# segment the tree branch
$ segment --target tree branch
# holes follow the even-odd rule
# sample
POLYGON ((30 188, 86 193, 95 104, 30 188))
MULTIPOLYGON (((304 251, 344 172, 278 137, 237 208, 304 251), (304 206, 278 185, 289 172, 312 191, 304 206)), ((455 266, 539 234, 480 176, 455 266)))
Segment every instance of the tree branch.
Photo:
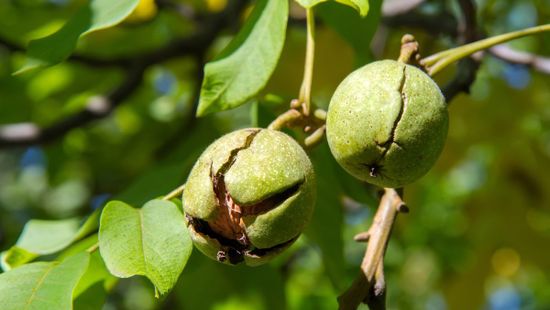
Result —
POLYGON ((433 35, 448 35, 455 38, 458 33, 456 19, 451 13, 444 11, 440 12, 437 14, 432 14, 422 13, 414 10, 396 15, 384 15, 382 18, 382 22, 386 25, 394 28, 398 27, 407 29, 407 32, 410 32, 410 27, 422 29, 433 35))
POLYGON ((368 303, 370 310, 379 309, 385 309, 385 282, 383 270, 383 259, 389 240, 394 223, 398 212, 406 212, 408 211, 399 193, 394 189, 386 188, 380 202, 371 226, 366 233, 361 234, 355 239, 360 240, 368 239, 368 245, 361 266, 361 272, 350 287, 338 298, 339 305, 339 309, 344 310, 351 310, 356 309, 363 302, 368 303))
POLYGON ((515 50, 507 45, 498 45, 489 49, 489 53, 498 58, 510 63, 526 65, 536 70, 546 74, 550 74, 550 58, 545 57, 525 52, 515 50))
MULTIPOLYGON (((132 60, 125 58, 118 58, 106 59, 93 57, 85 55, 78 54, 74 54, 69 56, 68 60, 72 61, 93 67, 119 67, 124 68, 129 66, 132 60)), ((18 44, 6 38, 0 37, 0 45, 6 49, 11 52, 26 52, 25 48, 18 44)))
MULTIPOLYGON (((204 19, 193 34, 185 38, 176 40, 164 47, 152 52, 137 56, 133 59, 124 60, 131 64, 122 83, 106 96, 95 97, 90 100, 84 110, 66 118, 46 128, 41 128, 31 123, 22 123, 0 126, 0 148, 19 146, 25 146, 50 142, 62 136, 72 129, 88 124, 92 121, 106 116, 129 97, 141 84, 145 70, 151 65, 165 61, 172 58, 186 56, 199 56, 203 54, 222 30, 227 26, 237 21, 236 17, 244 8, 247 0, 232 1, 225 10, 204 19)), ((16 46, 7 42, 8 49, 17 49, 16 46)), ((72 60, 83 59, 77 57, 72 60)))
MULTIPOLYGON (((453 98, 461 92, 470 93, 470 88, 474 81, 478 70, 480 66, 480 62, 471 57, 458 61, 457 69, 455 77, 442 88, 443 93, 447 103, 450 103, 453 98)), ((476 18, 476 10, 474 2, 471 0, 458 0, 459 5, 462 13, 462 20, 459 24, 460 43, 467 43, 475 41, 478 37, 477 23, 476 18)))

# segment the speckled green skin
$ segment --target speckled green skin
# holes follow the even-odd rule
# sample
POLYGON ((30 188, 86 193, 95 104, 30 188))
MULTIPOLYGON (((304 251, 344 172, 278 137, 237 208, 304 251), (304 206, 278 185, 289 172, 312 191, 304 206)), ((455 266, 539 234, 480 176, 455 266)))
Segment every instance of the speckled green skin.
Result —
MULTIPOLYGON (((210 145, 199 158, 188 177, 183 195, 183 205, 185 213, 189 216, 207 221, 215 219, 220 211, 212 184, 211 171, 216 172, 230 157, 232 151, 246 145, 247 138, 254 132, 259 131, 252 139, 248 147, 238 151, 233 163, 225 174, 225 186, 232 199, 244 209, 248 206, 255 204, 296 185, 301 184, 296 192, 271 210, 260 214, 242 217, 246 227, 246 233, 251 244, 250 249, 268 249, 285 243, 298 237, 311 217, 314 206, 316 184, 313 167, 306 153, 296 141, 282 132, 267 129, 252 128, 240 130, 227 134, 210 145)), ((216 254, 222 246, 217 239, 197 233, 194 229, 190 229, 195 245, 207 256, 216 259, 216 254)), ((263 263, 282 250, 281 246, 260 257, 248 254, 244 258, 245 264, 254 265, 263 263)))
POLYGON ((443 148, 448 128, 448 113, 444 98, 437 84, 426 74, 415 67, 391 60, 384 60, 369 64, 351 73, 338 87, 331 100, 327 115, 327 138, 332 154, 340 165, 348 172, 359 179, 383 187, 401 187, 416 180, 425 174, 434 164, 443 148))

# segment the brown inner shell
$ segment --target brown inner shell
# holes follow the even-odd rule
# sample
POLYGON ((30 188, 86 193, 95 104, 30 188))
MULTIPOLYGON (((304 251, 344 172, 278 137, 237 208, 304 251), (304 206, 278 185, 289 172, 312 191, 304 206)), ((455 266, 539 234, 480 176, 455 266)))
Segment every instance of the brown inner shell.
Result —
POLYGON ((222 246, 217 255, 218 261, 224 261, 228 259, 230 263, 235 264, 243 261, 243 254, 260 257, 272 251, 284 247, 293 242, 297 237, 293 238, 285 243, 266 249, 260 249, 256 248, 251 244, 246 232, 246 227, 242 217, 264 214, 278 206, 297 192, 304 181, 298 183, 257 203, 246 206, 241 206, 235 202, 226 188, 224 177, 235 162, 240 151, 249 148, 253 140, 261 130, 251 130, 251 132, 246 138, 244 145, 232 150, 227 161, 214 173, 212 165, 211 166, 210 176, 219 211, 216 218, 207 222, 201 219, 191 217, 186 214, 189 224, 191 224, 196 232, 206 235, 217 240, 222 246))

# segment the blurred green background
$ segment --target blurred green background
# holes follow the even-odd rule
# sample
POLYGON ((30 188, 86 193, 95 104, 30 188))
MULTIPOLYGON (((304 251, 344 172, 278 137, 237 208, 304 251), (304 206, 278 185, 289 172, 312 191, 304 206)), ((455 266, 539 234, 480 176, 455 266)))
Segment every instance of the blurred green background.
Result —
MULTIPOLYGON (((550 76, 527 66, 510 63, 485 54, 469 95, 462 92, 450 101, 450 131, 443 154, 429 174, 405 189, 405 199, 412 212, 398 217, 386 257, 389 309, 550 309, 550 76)), ((72 130, 44 144, 0 147, 0 251, 14 244, 24 224, 31 218, 56 219, 87 215, 110 199, 120 199, 137 206, 148 200, 167 193, 185 181, 189 169, 203 149, 216 138, 232 130, 252 126, 265 126, 288 107, 288 102, 298 94, 302 76, 305 42, 304 12, 293 3, 284 51, 275 73, 264 92, 253 101, 234 110, 197 119, 193 117, 202 64, 194 57, 177 57, 147 66, 141 85, 108 116, 72 130)), ((352 242, 353 235, 368 228, 377 204, 376 189, 352 179, 334 162, 325 141, 311 153, 318 176, 319 195, 316 212, 307 232, 288 252, 269 265, 256 268, 230 267, 211 261, 195 251, 172 294, 157 301, 152 286, 144 277, 118 281, 107 296, 99 292, 95 299, 106 302, 102 309, 335 309, 337 296, 349 286, 357 272, 366 246, 352 242)), ((16 123, 32 123, 45 128, 86 108, 90 98, 107 93, 118 86, 124 75, 122 68, 92 66, 71 60, 44 70, 16 76, 10 74, 23 64, 24 53, 6 43, 23 46, 30 40, 56 31, 84 1, 72 0, 2 0, 0 10, 0 126, 16 123)), ((325 108, 337 84, 357 66, 376 59, 398 58, 400 36, 410 32, 418 38, 423 56, 460 44, 460 36, 446 31, 445 24, 460 30, 463 18, 457 1, 371 1, 371 11, 363 21, 353 10, 330 2, 319 7, 313 93, 314 103, 325 108), (436 28, 410 21, 402 16, 432 18, 436 28), (395 7, 412 7, 396 16, 395 7)), ((195 22, 222 10, 234 0, 157 1, 157 9, 136 20, 92 34, 80 41, 76 53, 106 59, 121 58, 152 51, 196 30, 195 22)), ((478 36, 492 35, 550 22, 550 1, 546 0, 475 0, 478 36)), ((546 34, 516 40, 508 45, 514 49, 550 57, 550 36, 546 34)), ((204 56, 206 61, 224 47, 238 28, 228 27, 217 37, 204 56)), ((435 79, 441 86, 453 78, 456 68, 449 68, 435 79)))

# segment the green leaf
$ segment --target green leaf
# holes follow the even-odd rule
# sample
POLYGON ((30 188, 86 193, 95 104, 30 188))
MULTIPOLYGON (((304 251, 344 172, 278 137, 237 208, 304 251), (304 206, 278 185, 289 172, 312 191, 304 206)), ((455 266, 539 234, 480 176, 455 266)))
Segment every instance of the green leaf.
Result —
POLYGON ((89 254, 84 251, 78 254, 70 257, 62 262, 41 262, 33 263, 16 268, 6 273, 0 274, 0 304, 3 309, 8 310, 31 309, 72 309, 72 299, 73 291, 79 280, 87 268, 89 261, 89 254))
MULTIPOLYGON (((362 17, 367 15, 369 11, 369 1, 367 0, 333 0, 340 3, 351 7, 358 11, 362 17)), ((305 8, 310 8, 320 3, 328 1, 329 0, 296 0, 299 4, 305 8)))
POLYGON ((328 275, 337 290, 342 291, 346 286, 346 263, 344 257, 344 242, 342 237, 343 223, 344 220, 343 209, 339 200, 343 194, 343 190, 340 184, 336 164, 325 142, 317 148, 312 155, 312 159, 316 168, 318 192, 316 207, 312 220, 305 232, 308 238, 318 245, 321 250, 323 261, 328 275))
POLYGON ((100 220, 99 243, 100 252, 109 271, 114 275, 121 278, 125 278, 137 275, 143 275, 150 279, 161 294, 168 292, 175 284, 191 253, 192 243, 184 223, 183 215, 174 203, 161 200, 151 200, 140 209, 136 209, 120 201, 112 201, 108 203, 103 212, 100 220))
POLYGON ((342 6, 332 2, 327 2, 316 8, 316 13, 326 24, 337 32, 344 40, 348 42, 355 51, 356 55, 356 65, 361 66, 372 60, 370 45, 380 20, 382 0, 373 0, 369 12, 369 18, 361 18, 352 10, 347 7, 342 6))
POLYGON ((13 246, 8 250, 0 253, 0 265, 4 271, 8 271, 16 267, 26 263, 33 260, 40 255, 35 254, 17 246, 13 246))
POLYGON ((13 268, 29 262, 39 256, 44 255, 52 254, 65 248, 75 241, 84 237, 97 229, 99 220, 99 210, 97 210, 80 226, 81 220, 77 218, 73 218, 64 220, 31 220, 27 222, 16 244, 8 250, 0 253, 0 264, 3 270, 7 271, 13 268))
POLYGON ((180 281, 172 293, 174 299, 178 301, 179 309, 237 309, 241 310, 250 309, 276 310, 285 309, 303 309, 299 307, 289 307, 287 300, 294 292, 285 295, 285 287, 288 283, 278 267, 268 264, 256 267, 252 270, 247 266, 243 265, 229 266, 207 259, 202 254, 192 256, 187 267, 182 275, 187 281, 180 281))
POLYGON ((288 1, 274 1, 260 0, 257 4, 246 23, 239 33, 219 56, 205 66, 205 75, 202 85, 199 104, 196 116, 202 116, 211 113, 234 108, 241 105, 254 96, 266 85, 277 64, 284 44, 288 14, 288 1))
POLYGON ((51 66, 61 62, 67 58, 75 48, 79 38, 86 34, 102 29, 114 26, 120 22, 132 12, 139 2, 139 0, 91 0, 84 6, 60 29, 54 33, 46 37, 31 41, 28 47, 27 58, 22 68, 18 70, 15 74, 20 74, 36 68, 51 66))
MULTIPOLYGON (((119 279, 111 275, 107 269, 98 251, 95 251, 90 254, 90 259, 87 270, 80 279, 77 285, 73 290, 74 308, 79 310, 90 309, 102 309, 108 290, 109 292, 119 279)), ((87 250, 93 245, 98 244, 98 235, 94 234, 74 244, 59 254, 56 260, 61 260, 87 250)))

